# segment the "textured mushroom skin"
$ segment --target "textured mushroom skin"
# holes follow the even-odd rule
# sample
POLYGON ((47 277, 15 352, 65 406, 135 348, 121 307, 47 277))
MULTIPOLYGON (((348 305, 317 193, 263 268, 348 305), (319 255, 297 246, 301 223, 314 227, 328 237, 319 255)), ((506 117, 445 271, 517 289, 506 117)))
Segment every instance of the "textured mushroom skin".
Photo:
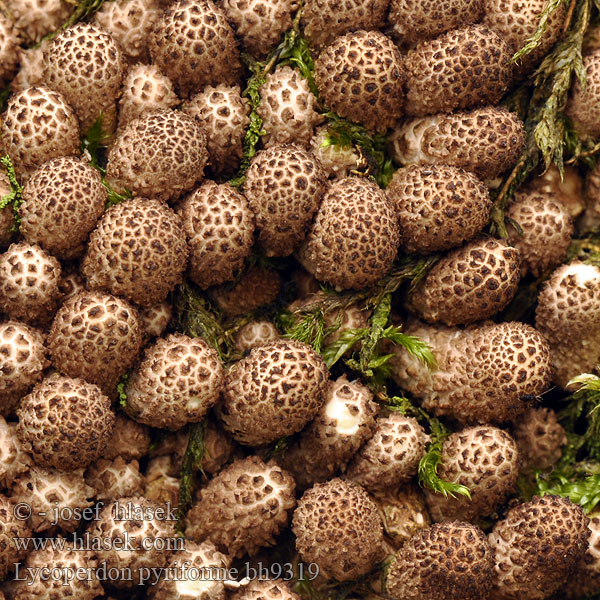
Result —
POLYGON ((328 379, 328 371, 321 357, 307 344, 290 340, 282 340, 254 348, 248 356, 233 364, 226 375, 222 401, 217 407, 217 413, 225 428, 238 442, 249 445, 262 445, 299 431, 316 416, 324 400, 328 379))
POLYGON ((26 520, 18 519, 15 515, 17 512, 15 499, 10 499, 3 495, 0 495, 0 545, 2 549, 0 556, 0 576, 3 579, 11 572, 15 570, 15 565, 25 558, 28 550, 17 547, 17 542, 31 536, 31 529, 26 520))
POLYGON ((33 464, 31 457, 24 449, 18 438, 16 430, 17 423, 8 423, 4 418, 0 416, 0 485, 3 490, 12 486, 17 476, 28 471, 33 464))
POLYGON ((410 293, 407 304, 411 311, 432 324, 439 322, 449 325, 468 324, 491 317, 505 308, 515 295, 520 278, 520 257, 518 251, 501 240, 481 238, 473 241, 460 248, 453 250, 435 264, 426 276, 410 293))
POLYGON ((600 122, 594 108, 597 104, 600 97, 600 50, 596 50, 583 59, 583 63, 587 83, 584 90, 578 81, 575 81, 571 90, 567 112, 580 134, 596 137, 600 134, 600 122))
POLYGON ((434 525, 419 532, 404 544, 395 556, 386 578, 386 590, 390 597, 396 600, 478 600, 488 597, 492 582, 491 578, 493 571, 493 553, 483 531, 468 523, 456 521, 434 525))
POLYGON ((379 31, 358 31, 336 38, 333 43, 322 51, 315 62, 315 82, 322 98, 328 107, 341 116, 362 124, 370 130, 383 133, 390 127, 394 125, 401 115, 403 99, 404 65, 398 50, 391 40, 379 31))
POLYGON ((494 579, 494 592, 505 600, 520 600, 525 597, 534 600, 547 598, 567 580, 586 551, 589 536, 588 519, 579 505, 574 504, 567 498, 548 496, 541 498, 536 496, 531 501, 512 508, 503 520, 497 522, 489 536, 489 542, 495 556, 494 579))
POLYGON ((437 369, 432 371, 402 349, 394 348, 395 356, 392 360, 392 377, 400 387, 423 401, 423 407, 439 416, 449 416, 465 424, 480 424, 501 423, 513 419, 525 411, 527 407, 524 398, 539 396, 549 388, 551 374, 551 358, 548 343, 536 329, 518 322, 488 323, 463 330, 439 326, 431 326, 412 321, 405 328, 405 333, 416 336, 431 346, 438 365, 437 369))
POLYGON ((109 443, 103 453, 102 458, 113 460, 121 456, 125 460, 138 460, 147 454, 149 450, 151 442, 150 433, 148 427, 130 419, 120 411, 116 416, 114 429, 109 443))
POLYGON ((19 40, 15 26, 15 23, 2 13, 0 16, 0 84, 5 85, 9 82, 17 68, 18 64, 18 54, 17 50, 19 45, 19 40))
POLYGON ((292 529, 296 537, 296 547, 303 560, 308 563, 315 562, 319 567, 319 574, 325 578, 346 581, 355 579, 369 572, 380 558, 383 535, 382 523, 376 505, 363 488, 357 484, 336 478, 324 483, 318 483, 304 493, 293 516, 292 529))
POLYGON ((473 522, 479 518, 491 515, 508 497, 512 493, 519 474, 519 454, 517 444, 508 433, 498 428, 487 426, 476 426, 451 434, 443 444, 441 464, 438 473, 441 479, 466 486, 470 492, 470 498, 465 496, 445 497, 425 488, 427 503, 431 517, 435 522, 457 520, 473 522))
POLYGON ((249 583, 229 595, 227 600, 301 600, 300 596, 292 591, 289 582, 279 579, 257 580, 250 580, 249 583))
POLYGON ((413 163, 422 164, 445 164, 463 168, 476 174, 481 180, 491 180, 513 166, 525 144, 525 132, 524 125, 517 115, 501 107, 490 106, 470 111, 436 115, 404 121, 391 133, 389 149, 394 160, 401 164, 413 163))
POLYGON ((291 511, 296 505, 294 480, 288 473, 272 463, 265 464, 257 455, 235 461, 224 469, 200 490, 197 503, 189 512, 186 518, 186 535, 195 540, 208 539, 217 545, 226 548, 228 555, 240 557, 247 553, 252 557, 261 547, 275 545, 275 537, 288 523, 291 511))
POLYGON ((237 351, 243 354, 255 347, 263 345, 272 341, 278 340, 281 336, 274 324, 269 321, 251 321, 239 329, 235 335, 235 347, 237 351))
POLYGON ((471 25, 465 28, 450 31, 431 41, 421 41, 414 50, 410 50, 404 62, 407 75, 405 113, 410 116, 421 116, 474 108, 488 104, 497 104, 512 80, 512 68, 509 62, 512 54, 506 42, 497 34, 490 29, 480 25, 471 25))
POLYGON ((398 224, 394 209, 382 190, 375 184, 365 179, 351 177, 334 183, 325 194, 308 236, 299 251, 299 260, 306 269, 318 279, 342 289, 361 289, 372 285, 384 275, 395 259, 400 239, 398 224))

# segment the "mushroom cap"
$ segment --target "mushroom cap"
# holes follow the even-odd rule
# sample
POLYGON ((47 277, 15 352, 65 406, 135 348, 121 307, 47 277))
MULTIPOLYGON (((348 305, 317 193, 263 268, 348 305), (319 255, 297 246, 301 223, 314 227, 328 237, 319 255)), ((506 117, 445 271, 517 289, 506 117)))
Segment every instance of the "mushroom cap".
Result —
POLYGON ((66 0, 10 0, 10 15, 14 22, 15 27, 26 40, 28 44, 40 42, 45 36, 59 29, 67 20, 75 8, 66 0))
POLYGON ((552 354, 553 372, 553 381, 564 388, 573 377, 593 370, 600 359, 600 346, 598 342, 598 327, 600 316, 600 268, 579 262, 572 262, 555 270, 539 292, 536 313, 536 327, 548 340, 552 354))
POLYGON ((395 35, 404 43, 414 44, 424 39, 433 38, 451 29, 457 29, 466 25, 478 22, 483 15, 485 0, 452 0, 442 3, 435 0, 391 0, 388 21, 392 28, 395 35))
POLYGON ((109 33, 118 44, 127 59, 132 60, 146 60, 148 56, 148 39, 154 25, 161 13, 156 0, 120 0, 112 2, 105 2, 94 15, 93 23, 109 33))
POLYGON ((260 346, 279 339, 282 337, 278 330, 272 322, 263 320, 259 321, 251 321, 240 328, 235 335, 235 347, 238 352, 243 353, 250 350, 255 347, 260 346))
POLYGON ((551 196, 537 192, 518 192, 506 210, 506 217, 519 225, 522 231, 522 236, 513 226, 509 227, 509 239, 521 256, 522 264, 522 270, 531 272, 536 278, 555 269, 566 259, 574 229, 571 217, 566 207, 551 196))
POLYGON ((432 371, 400 347, 393 347, 394 357, 391 362, 393 379, 400 387, 423 401, 423 407, 439 416, 449 416, 463 424, 485 424, 506 422, 521 414, 527 407, 524 399, 540 395, 548 389, 550 383, 551 361, 549 345, 543 336, 531 326, 519 322, 487 323, 466 329, 450 328, 439 326, 428 326, 418 322, 410 322, 403 331, 407 334, 416 336, 431 346, 439 368, 432 371))
POLYGON ((236 441, 246 445, 257 446, 275 441, 281 437, 298 432, 315 417, 324 401, 328 380, 328 370, 320 355, 307 344, 291 340, 280 340, 253 348, 247 356, 232 365, 226 373, 222 401, 217 407, 217 413, 225 429, 230 432, 236 441))
POLYGON ((362 487, 355 483, 336 478, 324 483, 317 483, 303 494, 293 515, 292 530, 296 538, 296 547, 304 562, 318 564, 320 576, 339 581, 350 581, 369 573, 381 557, 383 538, 383 529, 377 506, 362 487))
MULTIPOLYGON (((119 44, 110 34, 95 26, 88 23, 80 22, 60 32, 50 43, 44 53, 45 82, 48 87, 64 95, 78 117, 82 131, 86 132, 95 122, 101 113, 115 111, 115 103, 119 95, 125 71, 125 62, 119 44)), ((104 121, 104 129, 109 130, 104 121)))
POLYGON ((488 538, 495 557, 494 580, 494 591, 505 600, 518 600, 525 598, 536 600, 547 598, 563 585, 587 550, 587 543, 590 533, 588 526, 589 519, 585 516, 581 507, 568 499, 555 496, 546 496, 542 498, 535 496, 531 501, 513 507, 503 520, 497 522, 488 538))
POLYGON ((3 495, 0 495, 0 544, 2 547, 2 552, 0 556, 0 577, 5 578, 10 572, 14 570, 16 565, 24 559, 28 550, 18 546, 19 541, 23 541, 31 536, 31 530, 26 521, 19 519, 16 515, 16 500, 10 499, 3 495))
POLYGON ((254 218, 245 196, 228 184, 220 184, 206 180, 203 184, 183 199, 177 207, 177 211, 181 219, 190 254, 188 274, 191 280, 203 289, 234 280, 236 275, 242 268, 246 259, 250 255, 254 241, 254 218))
POLYGON ((198 501, 189 512, 186 518, 186 536, 196 540, 210 540, 218 546, 225 548, 228 555, 240 557, 247 553, 252 557, 261 547, 275 545, 275 537, 288 524, 291 511, 297 503, 294 496, 295 486, 293 478, 279 467, 271 463, 265 464, 258 456, 251 456, 244 459, 238 459, 221 471, 202 488, 198 495, 198 501))
POLYGON ((127 461, 138 460, 147 454, 150 448, 151 442, 150 432, 148 427, 129 418, 121 412, 118 412, 115 419, 115 423, 112 435, 109 443, 103 453, 102 458, 113 460, 120 457, 127 461))
POLYGON ((266 134, 261 138, 265 148, 274 145, 291 143, 308 146, 314 133, 314 127, 322 122, 324 118, 317 110, 317 99, 311 91, 307 81, 298 70, 288 66, 280 66, 266 76, 264 84, 260 88, 261 101, 256 111, 263 121, 262 128, 266 134))
POLYGON ((433 40, 421 41, 414 50, 409 51, 403 63, 407 78, 404 111, 408 116, 422 116, 468 109, 489 104, 497 104, 507 89, 512 79, 511 51, 505 40, 489 28, 479 25, 471 25, 450 31, 433 40))
POLYGON ((124 497, 141 494, 143 486, 144 479, 139 470, 139 465, 137 461, 126 462, 121 456, 111 461, 106 459, 100 458, 89 466, 86 472, 85 477, 86 483, 96 491, 95 496, 98 500, 109 501, 124 497))
MULTIPOLYGON (((148 463, 144 480, 144 487, 143 496, 162 505, 169 504, 174 507, 179 506, 179 497, 181 484, 180 475, 180 469, 173 468, 173 464, 176 460, 171 456, 161 456, 151 459, 148 463), (175 472, 177 476, 170 475, 171 472, 175 472)), ((180 466, 181 462, 177 464, 180 466)))
POLYGON ((374 284, 386 273, 396 258, 400 237, 397 218, 392 204, 376 184, 366 179, 350 177, 333 183, 325 194, 308 235, 299 252, 300 263, 318 279, 342 289, 362 289, 374 284))
POLYGON ((53 316, 57 308, 60 295, 59 285, 61 276, 61 267, 59 261, 36 245, 29 244, 25 242, 19 242, 11 245, 6 252, 0 255, 0 304, 4 313, 14 320, 21 320, 34 325, 45 325, 53 316))
POLYGON ((223 367, 216 351, 200 338, 193 338, 180 334, 172 334, 165 338, 161 338, 153 345, 146 349, 143 359, 130 376, 125 389, 127 397, 126 413, 138 422, 157 428, 180 429, 188 423, 201 421, 212 406, 218 401, 224 378, 223 367))
POLYGON ((2 376, 0 380, 0 414, 5 415, 11 414, 21 398, 38 382, 42 379, 44 369, 49 366, 44 336, 42 332, 27 325, 16 321, 0 322, 0 372, 2 376))
POLYGON ((227 316, 236 316, 251 312, 260 307, 269 304, 274 301, 279 293, 281 285, 281 279, 278 273, 272 269, 264 269, 255 265, 242 274, 235 282, 211 289, 209 295, 223 313, 227 316))
MULTIPOLYGON (((493 30, 508 43, 511 53, 517 53, 535 33, 538 27, 542 13, 547 8, 547 0, 484 0, 485 10, 483 24, 493 30)), ((559 4, 553 11, 545 23, 543 35, 538 46, 520 60, 515 67, 515 75, 518 80, 522 79, 532 71, 548 53, 562 34, 567 9, 565 5, 559 4)))
POLYGON ((585 70, 586 84, 585 88, 582 87, 578 80, 575 81, 571 90, 567 110, 567 114, 572 120, 576 128, 582 135, 586 135, 594 138, 600 135, 600 120, 594 108, 597 106, 600 99, 600 50, 596 50, 583 59, 583 65, 585 70))
POLYGON ((247 171, 243 189, 255 218, 256 225, 259 232, 258 240, 268 257, 290 255, 303 241, 326 188, 326 175, 319 162, 312 154, 300 147, 288 144, 271 147, 256 154, 247 171))
MULTIPOLYGON (((124 79, 122 93, 119 102, 119 120, 118 124, 120 131, 133 120, 153 111, 172 108, 179 104, 179 99, 173 89, 173 85, 167 76, 163 75, 156 65, 137 64, 129 69, 124 79)), ((117 1, 102 5, 106 7, 110 4, 117 5, 117 1)))
POLYGON ((466 486, 470 490, 471 498, 464 496, 446 497, 426 487, 425 492, 430 515, 435 522, 459 520, 475 522, 480 518, 490 516, 512 493, 519 474, 519 455, 516 442, 509 434, 502 430, 491 426, 474 426, 452 434, 444 441, 442 449, 442 459, 438 474, 441 479, 466 486))
POLYGON ((342 179, 348 177, 352 171, 357 169, 360 158, 358 153, 353 146, 341 146, 330 143, 329 130, 328 125, 322 125, 317 128, 310 144, 310 150, 319 160, 329 179, 342 179))
POLYGON ((83 468, 70 471, 61 471, 52 468, 48 469, 35 465, 22 474, 13 481, 11 487, 11 496, 16 501, 25 502, 31 509, 31 515, 27 522, 35 533, 51 530, 56 520, 60 530, 70 533, 76 531, 81 524, 81 514, 77 512, 90 507, 95 503, 91 500, 96 491, 85 483, 83 468))
POLYGON ((156 585, 151 587, 149 597, 153 600, 190 600, 194 599, 203 600, 225 600, 226 596, 230 600, 231 596, 226 594, 225 586, 221 574, 229 568, 230 558, 217 550, 216 546, 211 541, 204 541, 201 545, 186 539, 185 548, 175 553, 170 559, 166 568, 176 572, 185 564, 190 565, 177 577, 165 577, 156 585), (193 569, 198 569, 201 576, 196 578, 193 569))
POLYGON ((207 85, 216 85, 220 84, 233 85, 239 82, 242 71, 239 49, 232 29, 228 22, 221 6, 217 6, 210 0, 177 0, 168 7, 157 21, 149 38, 149 47, 152 60, 173 82, 182 96, 187 96, 207 85))
POLYGON ((18 50, 19 44, 19 38, 15 23, 3 14, 0 14, 0 83, 4 87, 10 80, 17 69, 19 58, 18 50))
POLYGON ((19 419, 17 432, 23 447, 33 455, 34 460, 39 466, 68 471, 86 467, 100 457, 109 442, 114 425, 115 416, 111 409, 111 403, 98 387, 83 380, 59 376, 50 376, 34 387, 32 392, 23 398, 17 412, 19 419))
POLYGON ((459 168, 445 165, 433 165, 429 166, 411 165, 405 168, 397 170, 386 190, 387 196, 396 208, 402 234, 402 246, 409 252, 425 254, 458 246, 476 236, 487 224, 492 204, 487 186, 474 175, 459 168))
POLYGON ((182 105, 183 112, 195 117, 202 127, 207 136, 207 146, 209 157, 209 167, 214 174, 233 173, 238 167, 243 154, 243 142, 246 130, 250 122, 249 115, 250 109, 248 99, 242 97, 239 85, 229 86, 220 84, 215 87, 207 86, 182 105))
POLYGON ((345 375, 330 382, 324 402, 315 418, 302 432, 296 443, 287 448, 282 458, 282 464, 294 477, 298 487, 304 489, 316 482, 323 482, 331 478, 339 471, 345 470, 346 465, 364 443, 371 438, 376 427, 375 415, 379 407, 373 400, 373 394, 368 388, 358 381, 349 382, 345 375))
POLYGON ((19 64, 19 69, 9 85, 13 92, 20 92, 30 87, 44 85, 44 52, 49 42, 44 40, 39 46, 28 48, 19 47, 17 53, 19 64))
POLYGON ((187 261, 188 250, 180 217, 170 208, 158 200, 136 198, 120 203, 106 211, 91 234, 81 269, 89 289, 102 289, 123 297, 140 306, 148 307, 164 300, 181 280, 187 261))
POLYGON ((9 154, 18 177, 25 179, 39 166, 52 159, 64 156, 80 155, 80 131, 77 117, 63 95, 44 87, 33 86, 12 95, 8 102, 7 108, 0 123, 0 134, 5 152, 9 154))
POLYGON ((143 309, 139 311, 140 324, 145 342, 153 338, 160 337, 166 329, 171 320, 173 311, 170 303, 166 300, 143 309))
POLYGON ((23 191, 23 202, 19 210, 21 221, 20 231, 30 244, 38 244, 48 252, 61 259, 70 259, 81 255, 89 234, 104 211, 107 195, 99 173, 94 167, 74 157, 61 157, 50 161, 39 167, 25 183, 23 191))
POLYGON ((91 523, 88 532, 91 539, 96 538, 106 540, 102 547, 95 552, 101 564, 106 563, 107 570, 114 569, 127 573, 128 577, 117 580, 111 580, 111 586, 120 589, 131 589, 140 584, 145 569, 159 569, 166 566, 176 546, 175 540, 176 534, 174 525, 167 512, 156 503, 141 496, 119 498, 104 507, 95 521, 91 523), (128 545, 123 544, 124 540, 129 540, 128 545))
MULTIPOLYGON (((8 205, 0 210, 0 251, 2 251, 10 245, 14 237, 15 231, 13 231, 16 224, 12 205, 8 205)), ((11 193, 11 185, 7 174, 3 170, 0 174, 0 198, 10 193, 11 193)))
POLYGON ((501 107, 489 106, 466 112, 457 112, 407 120, 402 123, 391 133, 389 150, 394 160, 401 164, 417 163, 422 164, 445 164, 463 168, 476 174, 481 180, 492 180, 514 165, 525 143, 525 130, 524 125, 517 115, 501 107))
POLYGON ((3 489, 11 487, 18 475, 26 472, 32 467, 33 463, 31 457, 23 448, 18 438, 16 431, 17 423, 7 423, 4 417, 0 416, 0 485, 3 489))
POLYGON ((348 466, 347 473, 348 478, 358 483, 369 490, 386 489, 409 481, 417 472, 420 459, 424 456, 429 437, 415 418, 405 416, 398 413, 394 413, 376 420, 373 436, 361 447, 348 466))
POLYGON ((550 409, 541 407, 537 408, 531 407, 512 424, 512 438, 517 442, 521 470, 536 469, 546 469, 558 462, 562 454, 562 447, 566 445, 568 441, 565 431, 558 421, 556 413, 550 409))
POLYGON ((252 56, 261 59, 274 49, 280 41, 283 34, 292 28, 292 14, 298 9, 298 2, 294 0, 223 0, 221 6, 227 18, 233 26, 244 50, 252 56))
POLYGON ((360 30, 338 37, 320 53, 315 62, 315 81, 321 97, 325 104, 341 116, 363 125, 369 130, 383 133, 395 124, 402 114, 404 71, 404 62, 395 44, 381 32, 360 30))
POLYGON ((458 522, 448 522, 434 525, 417 533, 403 545, 401 549, 397 552, 386 576, 386 591, 391 598, 398 600, 420 600, 433 597, 437 600, 478 600, 488 597, 491 586, 494 560, 492 551, 484 533, 478 528, 468 523, 458 522))
POLYGON ((265 580, 253 579, 247 584, 232 593, 228 594, 228 600, 299 600, 302 598, 293 591, 288 582, 281 579, 271 579, 265 580))
POLYGON ((7 583, 6 588, 10 598, 16 600, 25 600, 29 598, 36 598, 40 600, 54 600, 60 598, 67 598, 75 600, 93 600, 103 595, 104 591, 98 576, 98 572, 101 568, 101 563, 97 559, 93 551, 76 546, 71 542, 64 540, 64 544, 48 544, 41 550, 36 549, 29 554, 20 567, 22 572, 27 574, 7 583), (46 569, 50 569, 50 575, 46 576, 46 569))
POLYGON ((412 290, 407 300, 407 305, 411 311, 430 323, 440 322, 449 325, 467 324, 486 319, 503 310, 515 295, 520 278, 520 257, 518 251, 503 241, 491 238, 479 238, 459 248, 453 250, 439 260, 420 283, 412 290))
POLYGON ((137 311, 121 298, 99 292, 89 292, 85 291, 74 295, 64 303, 57 313, 51 327, 47 342, 52 362, 58 371, 72 377, 79 377, 97 385, 108 395, 113 395, 119 379, 133 364, 139 353, 142 342, 142 334, 137 311))
POLYGON ((193 118, 180 111, 162 109, 145 114, 128 123, 123 130, 118 133, 109 151, 106 172, 107 181, 117 191, 122 193, 127 189, 137 196, 169 201, 192 189, 202 178, 208 157, 206 146, 206 136, 198 122, 193 118))
POLYGON ((354 30, 375 30, 384 27, 389 0, 346 0, 341 4, 330 3, 326 0, 307 0, 303 6, 301 21, 304 32, 313 47, 318 49, 330 44, 336 37, 354 30))

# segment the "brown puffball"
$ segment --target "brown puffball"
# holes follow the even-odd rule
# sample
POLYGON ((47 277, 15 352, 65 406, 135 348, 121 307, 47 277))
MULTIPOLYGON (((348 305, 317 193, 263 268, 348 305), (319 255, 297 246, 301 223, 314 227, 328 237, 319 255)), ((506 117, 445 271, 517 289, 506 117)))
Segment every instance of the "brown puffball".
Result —
POLYGON ((594 138, 600 134, 600 120, 597 113, 596 108, 600 99, 600 50, 596 50, 583 59, 583 64, 585 71, 586 84, 584 88, 576 77, 570 93, 569 102, 567 108, 567 112, 579 134, 583 136, 590 136, 594 138))
MULTIPOLYGON (((0 495, 0 545, 2 548, 2 552, 0 556, 0 578, 5 579, 10 572, 14 571, 16 566, 26 557, 27 549, 18 546, 19 543, 27 539, 31 534, 31 530, 26 520, 19 518, 19 513, 15 499, 10 499, 3 495, 0 495)), ((19 498, 19 500, 26 500, 26 498, 19 498)))
POLYGON ((18 32, 13 21, 11 21, 3 12, 0 16, 0 84, 4 87, 11 79, 17 69, 19 56, 17 51, 19 44, 18 32))

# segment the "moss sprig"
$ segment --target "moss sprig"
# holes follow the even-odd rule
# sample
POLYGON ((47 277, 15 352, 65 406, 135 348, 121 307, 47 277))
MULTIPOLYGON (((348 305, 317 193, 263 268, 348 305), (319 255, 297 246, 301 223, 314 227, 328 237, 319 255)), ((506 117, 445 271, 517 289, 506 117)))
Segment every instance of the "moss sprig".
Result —
POLYGON ((0 211, 10 205, 14 214, 15 225, 11 227, 11 231, 16 232, 20 229, 21 218, 19 213, 19 209, 22 204, 23 200, 22 194, 23 188, 18 181, 12 161, 8 154, 0 158, 0 162, 7 172, 11 188, 10 192, 4 196, 0 197, 0 211))

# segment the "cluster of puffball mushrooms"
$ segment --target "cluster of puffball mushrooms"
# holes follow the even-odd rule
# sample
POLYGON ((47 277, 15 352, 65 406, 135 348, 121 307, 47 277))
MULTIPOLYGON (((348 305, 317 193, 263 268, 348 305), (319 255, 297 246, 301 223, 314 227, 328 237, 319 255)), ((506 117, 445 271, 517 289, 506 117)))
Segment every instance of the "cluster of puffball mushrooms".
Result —
MULTIPOLYGON (((58 31, 75 9, 69 0, 5 0, 0 3, 0 87, 9 86, 10 96, 0 119, 0 154, 9 156, 22 192, 22 204, 0 212, 0 599, 298 600, 307 589, 297 585, 299 565, 309 566, 311 593, 322 599, 338 585, 363 580, 348 600, 504 600, 581 599, 600 589, 600 520, 566 498, 549 495, 525 501, 517 496, 516 480, 557 463, 568 438, 554 411, 539 402, 543 393, 593 369, 600 358, 600 268, 581 262, 565 263, 571 237, 600 226, 600 169, 590 172, 584 191, 575 168, 561 181, 555 169, 529 181, 508 204, 509 238, 500 240, 485 233, 492 208, 490 192, 517 160, 525 143, 524 123, 499 103, 506 93, 532 74, 561 34, 567 9, 563 4, 550 17, 541 44, 515 65, 510 58, 535 31, 547 0, 303 0, 109 0, 90 18, 58 31), (392 384, 450 427, 438 472, 440 479, 467 487, 471 496, 440 494, 416 482, 418 466, 430 443, 430 434, 416 418, 383 408, 367 382, 345 367, 330 373, 319 351, 286 335, 271 319, 249 318, 235 331, 236 360, 226 361, 206 340, 176 328, 173 295, 184 281, 228 319, 256 314, 293 288, 289 311, 320 301, 327 291, 365 290, 383 278, 401 255, 441 256, 409 293, 394 293, 393 321, 431 347, 437 366, 427 365, 401 345, 388 344, 392 384), (355 147, 328 143, 327 110, 389 140, 388 152, 398 168, 385 190, 359 170, 364 158, 355 147), (264 61, 292 27, 299 9, 301 30, 313 52, 315 88, 294 64, 277 65, 264 76, 255 113, 243 92, 249 76, 242 55, 264 61), (195 465, 199 484, 178 532, 169 507, 177 507, 191 424, 204 423, 204 454, 195 465), (540 291, 534 325, 498 319, 525 278, 548 277, 540 291), (270 578, 193 577, 182 565, 216 571, 243 564, 268 566, 270 578), (245 134, 258 114, 262 136, 241 186, 230 185, 243 159, 245 134), (80 142, 100 117, 106 145, 105 172, 80 142), (290 441, 285 452, 264 452, 284 437, 290 441), (291 266, 285 273, 272 267, 283 256, 291 266), (125 199, 106 208, 109 190, 125 199), (18 541, 55 540, 43 547, 18 541), (130 509, 130 518, 119 518, 118 506, 130 509)), ((591 41, 584 60, 589 86, 574 85, 566 111, 581 134, 600 135, 600 45, 591 41)), ((325 319, 340 326, 324 342, 333 343, 345 329, 368 327, 370 314, 358 303, 325 319)), ((15 183, 1 170, 0 197, 10 194, 15 183)))

